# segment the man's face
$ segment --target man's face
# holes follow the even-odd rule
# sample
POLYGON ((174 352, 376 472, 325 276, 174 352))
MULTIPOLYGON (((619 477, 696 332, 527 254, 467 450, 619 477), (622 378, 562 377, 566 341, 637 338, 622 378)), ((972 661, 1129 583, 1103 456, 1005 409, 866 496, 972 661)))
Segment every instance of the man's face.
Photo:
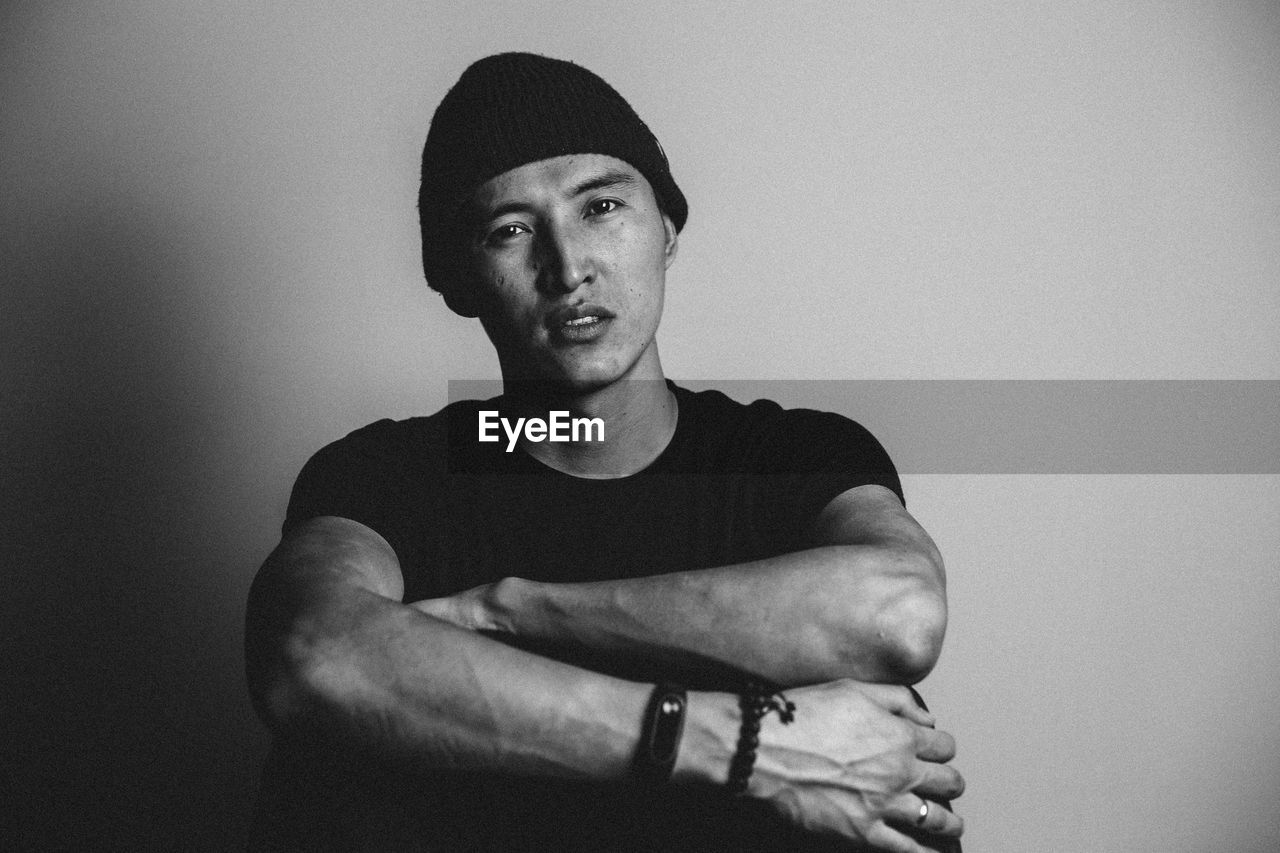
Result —
POLYGON ((468 241, 472 274, 464 299, 479 317, 498 353, 504 378, 549 381, 582 391, 598 389, 621 379, 654 379, 662 377, 655 336, 662 311, 666 270, 675 257, 676 233, 670 219, 661 213, 649 182, 628 163, 604 154, 567 155, 527 164, 493 178, 476 191, 473 208, 475 226, 468 241))

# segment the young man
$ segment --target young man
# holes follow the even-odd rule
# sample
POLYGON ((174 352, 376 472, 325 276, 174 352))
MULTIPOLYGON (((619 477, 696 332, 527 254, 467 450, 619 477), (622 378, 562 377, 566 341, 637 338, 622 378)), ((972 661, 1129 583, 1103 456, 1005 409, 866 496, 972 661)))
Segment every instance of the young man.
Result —
POLYGON ((457 402, 431 417, 373 424, 322 450, 308 463, 294 488, 282 541, 261 569, 249 597, 247 667, 255 704, 276 737, 253 834, 258 849, 577 850, 786 850, 854 848, 894 851, 953 849, 962 824, 945 804, 964 784, 949 762, 955 747, 905 686, 925 676, 937 658, 947 619, 942 561, 928 536, 905 511, 893 466, 870 434, 841 416, 690 392, 664 379, 655 336, 687 206, 656 140, 619 94, 595 75, 573 64, 526 54, 503 54, 473 64, 435 113, 425 148, 420 206, 427 278, 454 311, 479 319, 499 355, 505 392, 495 400, 457 402))

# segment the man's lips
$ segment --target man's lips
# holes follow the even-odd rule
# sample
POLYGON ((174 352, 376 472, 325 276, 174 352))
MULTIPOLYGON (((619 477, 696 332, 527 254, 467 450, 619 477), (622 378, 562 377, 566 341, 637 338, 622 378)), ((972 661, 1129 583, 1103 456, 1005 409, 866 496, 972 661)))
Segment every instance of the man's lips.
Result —
POLYGON ((584 343, 592 341, 602 335, 615 315, 611 311, 595 305, 580 305, 558 309, 548 316, 547 325, 553 339, 562 343, 584 343))
POLYGON ((552 331, 566 327, 572 328, 586 326, 596 321, 610 320, 615 317, 614 313, 598 305, 585 304, 573 306, 566 306, 555 310, 548 316, 547 325, 552 331))

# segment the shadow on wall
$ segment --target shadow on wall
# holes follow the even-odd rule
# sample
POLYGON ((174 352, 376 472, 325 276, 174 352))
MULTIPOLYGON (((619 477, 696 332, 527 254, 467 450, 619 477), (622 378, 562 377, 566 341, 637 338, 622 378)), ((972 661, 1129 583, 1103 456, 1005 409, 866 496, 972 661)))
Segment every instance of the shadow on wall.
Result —
POLYGON ((106 192, 73 210, 48 210, 18 225, 6 268, 17 273, 4 335, 3 517, 6 576, 3 612, 5 724, 5 777, 14 790, 3 799, 5 849, 229 848, 242 841, 264 741, 252 719, 243 685, 239 631, 245 561, 251 561, 217 512, 234 478, 215 441, 218 410, 229 391, 213 381, 219 365, 193 343, 212 334, 199 328, 200 248, 165 212, 106 192))

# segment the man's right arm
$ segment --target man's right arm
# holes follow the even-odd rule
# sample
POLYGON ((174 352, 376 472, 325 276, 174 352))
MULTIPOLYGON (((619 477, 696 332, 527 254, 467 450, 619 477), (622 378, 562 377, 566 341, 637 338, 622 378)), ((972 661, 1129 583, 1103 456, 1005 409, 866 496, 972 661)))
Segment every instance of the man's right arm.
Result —
POLYGON ((250 591, 247 616, 246 653, 250 691, 260 716, 275 733, 313 732, 336 742, 355 743, 386 758, 445 768, 499 769, 514 774, 618 779, 627 773, 647 695, 644 685, 609 678, 521 651, 422 614, 400 603, 404 583, 394 551, 375 531, 348 519, 321 517, 294 526, 262 567, 250 591))
MULTIPOLYGON (((250 688, 257 710, 273 732, 340 744, 401 763, 522 775, 614 780, 629 776, 651 686, 620 680, 534 655, 452 625, 402 604, 403 580, 394 551, 376 532, 354 521, 324 516, 295 525, 262 567, 251 589, 247 616, 246 651, 250 688)), ((765 721, 749 794, 768 801, 789 820, 812 831, 859 839, 878 849, 918 853, 925 850, 891 827, 910 825, 923 797, 948 798, 958 795, 964 783, 946 763, 955 753, 950 736, 930 728, 932 719, 914 707, 905 688, 843 681, 788 691, 799 707, 794 724, 765 721)), ((689 695, 688 715, 674 782, 723 785, 737 741, 740 717, 733 694, 696 692, 689 695)), ((925 829, 950 836, 960 832, 960 819, 936 807, 925 829)))

